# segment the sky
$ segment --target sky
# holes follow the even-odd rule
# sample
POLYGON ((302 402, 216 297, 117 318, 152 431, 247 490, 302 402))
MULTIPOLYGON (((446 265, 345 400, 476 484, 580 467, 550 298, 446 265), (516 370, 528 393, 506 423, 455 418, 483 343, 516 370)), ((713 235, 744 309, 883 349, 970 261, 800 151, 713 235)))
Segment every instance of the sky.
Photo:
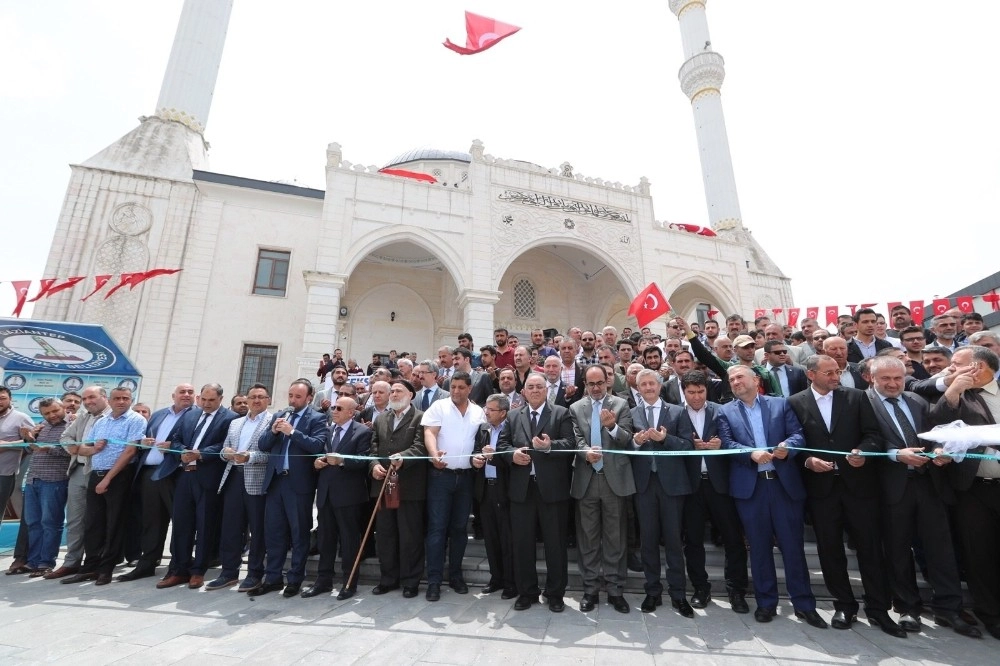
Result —
MULTIPOLYGON (((619 0, 613 3, 560 0, 439 0, 433 3, 236 0, 207 129, 212 171, 265 180, 290 180, 323 189, 326 144, 341 143, 345 161, 381 166, 396 155, 420 146, 467 151, 475 138, 484 141, 487 154, 555 167, 568 160, 578 173, 633 185, 649 177, 657 221, 708 224, 690 102, 679 89, 676 74, 682 62, 679 25, 666 0, 619 0), (464 44, 464 9, 522 26, 522 31, 480 55, 461 57, 440 45, 445 37, 464 44)), ((951 293, 996 271, 994 228, 1000 208, 1000 130, 997 121, 995 26, 1000 25, 1000 3, 987 0, 947 3, 913 0, 850 3, 828 0, 709 0, 707 13, 713 48, 725 58, 727 74, 722 97, 744 223, 791 280, 795 307, 926 299, 951 293)), ((81 163, 135 127, 139 116, 153 113, 183 0, 115 0, 7 0, 0 4, 0 225, 4 233, 0 280, 41 279, 44 267, 70 175, 69 165, 81 163)), ((0 283, 0 316, 7 316, 15 303, 12 286, 0 283)))

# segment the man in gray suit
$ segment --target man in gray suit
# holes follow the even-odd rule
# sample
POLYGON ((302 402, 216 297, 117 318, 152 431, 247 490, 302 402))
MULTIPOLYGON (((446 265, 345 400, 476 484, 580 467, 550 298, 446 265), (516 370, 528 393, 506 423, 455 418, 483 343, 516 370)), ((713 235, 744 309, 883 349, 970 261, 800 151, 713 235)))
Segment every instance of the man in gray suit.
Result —
POLYGON ((582 612, 591 611, 598 603, 599 582, 602 566, 609 602, 618 612, 629 613, 629 606, 623 595, 624 584, 627 576, 627 523, 625 516, 627 498, 635 493, 635 484, 628 456, 620 454, 603 457, 602 450, 631 449, 632 418, 626 401, 608 393, 609 378, 606 367, 598 364, 587 368, 585 376, 587 396, 570 407, 579 454, 576 460, 570 495, 577 500, 577 542, 579 546, 579 564, 585 593, 580 605, 582 612))
MULTIPOLYGON (((660 580, 660 542, 665 543, 667 591, 675 611, 690 619, 694 613, 684 594, 686 586, 684 552, 681 535, 685 498, 693 492, 695 482, 686 458, 651 455, 634 457, 632 465, 637 493, 637 509, 642 540, 642 562, 646 580, 645 587, 646 596, 641 607, 642 612, 653 612, 660 605, 663 586, 660 580)), ((684 408, 662 401, 658 373, 649 369, 639 372, 637 379, 641 400, 631 412, 635 433, 633 437, 634 447, 645 452, 693 450, 692 425, 684 408)))
POLYGON ((413 371, 413 378, 420 383, 415 396, 411 402, 412 407, 423 412, 434 402, 449 397, 449 393, 438 386, 438 366, 434 361, 424 360, 413 371))

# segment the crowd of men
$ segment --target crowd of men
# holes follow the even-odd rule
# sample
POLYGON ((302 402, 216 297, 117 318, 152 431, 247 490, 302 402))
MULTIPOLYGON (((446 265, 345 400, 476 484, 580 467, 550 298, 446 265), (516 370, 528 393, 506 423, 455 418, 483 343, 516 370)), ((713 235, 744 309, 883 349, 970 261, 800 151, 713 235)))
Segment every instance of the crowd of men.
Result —
POLYGON ((1000 577, 993 560, 1000 547, 1000 463, 992 446, 973 448, 977 456, 947 455, 918 434, 959 419, 971 425, 1000 423, 1000 340, 975 316, 940 315, 928 330, 913 324, 904 305, 884 317, 865 307, 840 323, 835 334, 806 318, 798 332, 761 318, 750 328, 738 314, 698 326, 678 317, 668 321, 667 337, 606 326, 599 334, 573 327, 562 337, 534 329, 526 346, 498 328, 493 343, 476 349, 469 334, 417 364, 405 355, 374 358, 367 383, 349 381, 360 370, 353 359, 325 355, 318 371, 320 391, 305 377, 287 387, 287 407, 272 414, 270 389, 257 383, 225 405, 222 386, 178 384, 169 405, 146 416, 134 409, 131 390, 92 387, 40 402, 41 425, 10 408, 10 393, 0 387, 0 440, 29 443, 0 453, 0 494, 8 498, 22 451, 30 454, 18 551, 8 573, 106 586, 122 560, 135 565, 114 580, 129 582, 157 575, 170 525, 170 559, 156 587, 218 590, 234 586, 252 596, 281 591, 284 597, 353 596, 371 515, 381 579, 371 592, 416 597, 424 578, 426 600, 438 602, 445 584, 458 594, 469 593, 462 571, 470 517, 484 540, 491 576, 482 593, 499 593, 521 612, 545 599, 551 612, 564 611, 570 548, 575 548, 584 591, 579 610, 589 612, 605 599, 618 612, 631 612, 623 591, 630 567, 644 574, 643 612, 655 612, 666 594, 674 611, 687 618, 711 602, 712 585, 705 567, 706 521, 725 552, 724 585, 733 612, 748 613, 748 559, 758 622, 770 622, 777 612, 778 588, 773 547, 778 546, 795 615, 816 628, 828 627, 817 611, 804 552, 804 524, 812 525, 826 590, 834 597, 833 628, 849 629, 862 607, 870 624, 897 638, 922 630, 918 569, 931 585, 933 620, 965 636, 981 637, 978 623, 1000 640, 1000 577), (849 579, 844 533, 855 550, 864 593, 859 602, 849 579), (305 582, 314 524, 319 562, 316 579, 305 582), (974 599, 974 616, 962 608, 963 577, 974 599), (546 564, 543 582, 537 574, 536 544, 542 542, 546 564), (67 550, 62 566, 55 567, 65 519, 67 550))

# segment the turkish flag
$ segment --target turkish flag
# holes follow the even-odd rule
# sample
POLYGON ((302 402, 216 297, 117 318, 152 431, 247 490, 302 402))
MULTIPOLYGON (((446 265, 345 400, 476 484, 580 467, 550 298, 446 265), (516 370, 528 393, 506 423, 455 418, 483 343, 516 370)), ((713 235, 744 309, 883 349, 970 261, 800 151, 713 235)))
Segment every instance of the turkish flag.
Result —
POLYGON ((669 303, 654 281, 648 285, 631 303, 628 314, 635 317, 640 328, 644 327, 661 315, 666 314, 670 308, 669 303))
POLYGON ((1000 294, 997 294, 994 289, 991 294, 985 294, 981 296, 985 302, 991 303, 993 312, 1000 310, 1000 294))
POLYGON ((109 290, 103 299, 106 300, 116 292, 126 286, 134 286, 133 281, 136 280, 141 281, 141 277, 145 274, 142 272, 138 272, 134 273, 121 273, 119 283, 109 290))
POLYGON ((28 290, 31 284, 31 280, 26 280, 24 281, 12 281, 11 283, 15 291, 16 299, 16 304, 12 314, 15 318, 20 316, 22 309, 25 304, 28 290))
POLYGON ((56 279, 42 279, 40 289, 37 295, 27 302, 34 302, 74 286, 79 282, 85 279, 86 276, 68 278, 63 284, 55 285, 56 279))
POLYGON ((963 296, 956 298, 957 306, 962 313, 971 313, 974 311, 973 296, 963 296))
POLYGON ((141 273, 134 273, 130 282, 130 290, 135 288, 139 284, 144 281, 153 278, 163 275, 175 274, 183 269, 161 269, 154 269, 141 273))
POLYGON ((755 309, 754 314, 755 321, 757 319, 765 316, 765 310, 763 309, 755 309))
POLYGON ((98 275, 94 277, 95 281, 95 288, 89 293, 80 300, 85 301, 105 286, 110 279, 111 279, 112 275, 98 275))
POLYGON ((797 324, 800 311, 800 308, 790 308, 788 311, 788 325, 795 327, 797 324))
POLYGON ((719 312, 718 310, 710 309, 709 309, 706 314, 709 319, 713 319, 719 312))
POLYGON ((854 316, 856 311, 857 305, 855 304, 847 305, 847 307, 851 309, 850 310, 852 317, 854 316))
POLYGON ((887 302, 887 307, 890 313, 891 313, 893 309, 897 306, 902 305, 902 302, 887 302))
POLYGON ((378 173, 414 179, 415 180, 431 183, 436 183, 437 179, 433 176, 429 174, 400 169, 385 168, 378 170, 378 173))
POLYGON ((911 301, 909 305, 912 319, 914 325, 922 325, 924 317, 924 301, 911 301))
POLYGON ((819 307, 806 307, 806 317, 814 320, 818 320, 819 312, 819 307))
POLYGON ((950 304, 949 299, 945 298, 943 299, 934 299, 932 304, 934 316, 937 316, 943 314, 950 308, 950 304))
POLYGON ((772 308, 772 316, 775 318, 783 312, 783 308, 772 308))
POLYGON ((839 314, 839 306, 826 306, 826 325, 828 326, 832 324, 836 325, 839 314))
POLYGON ((874 308, 877 303, 864 303, 860 305, 863 310, 864 309, 874 308))
POLYGON ((476 54, 484 51, 519 31, 520 27, 504 23, 491 18, 465 11, 467 36, 466 47, 461 47, 446 39, 443 44, 448 48, 462 55, 476 54))

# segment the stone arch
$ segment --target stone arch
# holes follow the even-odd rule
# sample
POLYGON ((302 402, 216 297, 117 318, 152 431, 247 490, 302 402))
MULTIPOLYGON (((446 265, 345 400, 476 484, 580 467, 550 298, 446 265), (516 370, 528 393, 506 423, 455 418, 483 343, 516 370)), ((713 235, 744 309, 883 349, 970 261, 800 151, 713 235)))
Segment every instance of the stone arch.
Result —
POLYGON ((568 236, 544 236, 546 237, 535 238, 523 244, 495 269, 490 288, 497 290, 511 265, 521 256, 534 249, 552 244, 569 246, 588 253, 604 262, 615 276, 627 294, 637 294, 641 288, 635 280, 642 276, 630 274, 618 261, 604 253, 600 253, 598 248, 588 241, 568 236))
POLYGON ((729 288, 720 280, 702 272, 694 271, 686 271, 673 276, 669 282, 664 283, 662 290, 667 297, 674 311, 684 316, 689 315, 698 302, 708 302, 721 312, 723 317, 739 310, 736 304, 738 300, 729 288))
POLYGON ((344 271, 349 277, 368 254, 380 248, 395 243, 408 242, 420 247, 438 259, 446 269, 455 284, 460 295, 466 288, 465 271, 465 263, 446 241, 431 232, 414 227, 394 225, 383 230, 369 234, 355 240, 345 253, 348 259, 344 271))
POLYGON ((429 306, 422 296, 408 287, 398 283, 387 283, 373 287, 361 295, 353 309, 347 327, 347 340, 344 345, 347 355, 356 359, 362 367, 366 366, 373 352, 386 352, 392 349, 411 351, 426 353, 435 348, 435 319, 429 306), (388 320, 390 306, 396 315, 395 320, 388 320))

